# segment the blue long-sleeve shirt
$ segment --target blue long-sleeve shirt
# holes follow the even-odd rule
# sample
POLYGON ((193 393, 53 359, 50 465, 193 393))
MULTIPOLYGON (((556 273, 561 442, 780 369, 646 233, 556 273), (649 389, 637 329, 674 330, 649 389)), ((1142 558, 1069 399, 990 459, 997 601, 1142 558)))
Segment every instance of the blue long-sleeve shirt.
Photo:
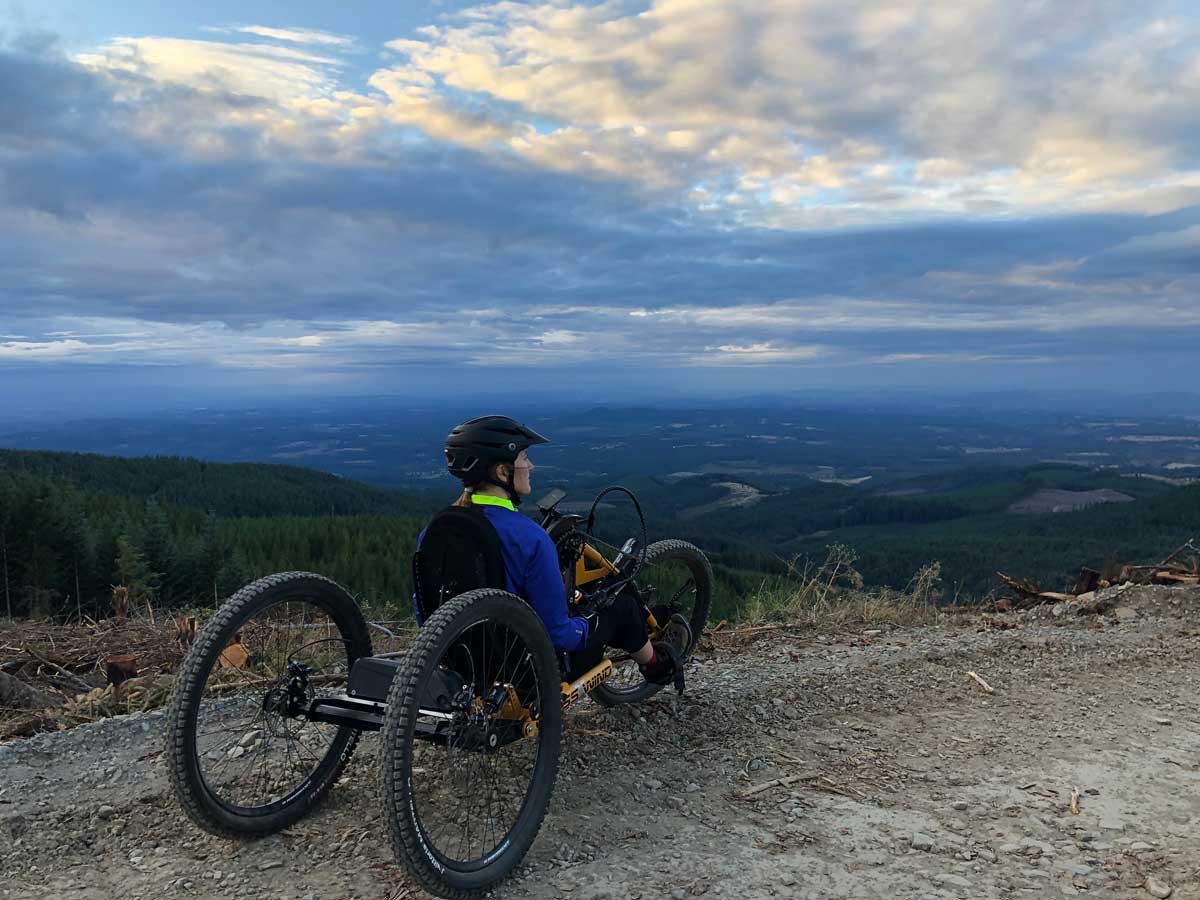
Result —
MULTIPOLYGON (((488 495, 473 495, 474 504, 480 505, 499 536, 506 577, 507 590, 523 598, 541 618, 556 650, 573 652, 583 649, 589 635, 586 619, 569 616, 565 591, 555 546, 547 532, 531 519, 517 511, 509 500, 488 495)), ((421 622, 413 595, 414 616, 421 622)), ((418 538, 418 548, 425 534, 423 530, 418 538)))

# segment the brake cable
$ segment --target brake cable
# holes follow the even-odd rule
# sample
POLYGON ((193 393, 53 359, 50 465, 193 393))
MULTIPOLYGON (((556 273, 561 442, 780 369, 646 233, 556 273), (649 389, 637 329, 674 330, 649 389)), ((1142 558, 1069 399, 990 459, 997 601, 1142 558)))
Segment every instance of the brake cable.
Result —
POLYGON ((627 576, 607 588, 606 592, 615 597, 640 571, 644 567, 647 548, 647 534, 645 518, 640 504, 632 491, 620 485, 613 485, 602 490, 593 501, 588 516, 584 532, 588 540, 612 547, 609 543, 595 537, 593 530, 600 501, 609 493, 620 492, 628 496, 632 501, 638 516, 641 534, 641 538, 637 560, 627 576))

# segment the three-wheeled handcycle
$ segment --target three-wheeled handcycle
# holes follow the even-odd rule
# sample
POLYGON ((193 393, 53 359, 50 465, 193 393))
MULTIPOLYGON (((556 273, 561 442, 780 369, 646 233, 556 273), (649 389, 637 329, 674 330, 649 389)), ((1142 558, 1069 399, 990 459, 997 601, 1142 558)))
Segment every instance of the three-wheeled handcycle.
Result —
MULTIPOLYGON (((175 793, 189 816, 207 832, 234 838, 256 837, 283 829, 313 810, 340 777, 363 731, 381 731, 382 792, 392 845, 399 862, 424 889, 442 897, 467 897, 494 887, 524 858, 546 814, 558 768, 564 713, 585 694, 604 706, 641 702, 663 688, 646 680, 627 653, 611 649, 592 659, 555 652, 542 621, 522 599, 507 591, 486 548, 460 547, 474 562, 450 567, 457 574, 432 592, 430 571, 413 571, 417 585, 425 584, 423 625, 408 649, 373 656, 370 627, 350 593, 318 573, 286 572, 261 578, 232 595, 202 629, 180 669, 169 709, 166 753, 175 793)), ((597 508, 599 496, 587 517, 558 511, 565 492, 555 491, 538 503, 542 524, 555 543, 574 614, 590 614, 629 591, 643 608, 652 640, 671 622, 686 622, 689 639, 681 654, 686 661, 706 623, 712 594, 712 568, 699 548, 677 539, 648 543, 639 506, 641 535, 618 548, 592 533, 597 508)), ((453 539, 439 552, 454 556, 453 539)))

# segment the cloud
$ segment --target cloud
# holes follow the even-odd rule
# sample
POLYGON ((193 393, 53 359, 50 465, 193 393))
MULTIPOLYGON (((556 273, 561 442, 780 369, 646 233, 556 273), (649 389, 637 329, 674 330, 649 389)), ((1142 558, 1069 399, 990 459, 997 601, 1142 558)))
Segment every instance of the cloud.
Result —
POLYGON ((0 361, 34 359, 61 359, 88 350, 88 345, 78 340, 69 339, 57 341, 0 341, 0 361))
POLYGON ((280 40, 294 43, 331 46, 342 48, 348 48, 354 46, 356 42, 353 37, 316 30, 300 28, 276 28, 259 25, 236 26, 231 30, 236 32, 254 35, 275 40, 280 40))
MULTIPOLYGON (((947 58, 893 64, 875 96, 842 98, 832 61, 851 59, 846 88, 869 93, 867 76, 903 49, 888 15, 853 12, 821 22, 791 4, 694 9, 678 2, 654 4, 640 17, 623 4, 485 7, 393 44, 389 66, 355 85, 339 45, 256 34, 206 41, 124 36, 77 60, 45 43, 0 47, 0 328, 3 366, 43 371, 144 365, 342 384, 398 384, 418 372, 460 384, 504 370, 536 383, 560 383, 571 373, 665 383, 665 372, 711 370, 723 384, 789 370, 806 379, 859 372, 981 371, 1056 360, 1060 370, 1092 371, 1111 382, 1180 364, 1200 333, 1200 265, 1194 252, 1200 194, 1188 204, 1190 118, 1168 125, 1130 110, 1158 143, 1131 134, 1122 111, 1102 129, 1087 116, 1119 98, 1115 87, 1079 107, 1070 127, 1054 91, 1067 91, 1095 59, 1131 47, 1125 33, 1143 35, 1126 74, 1148 87, 1170 74, 1188 96, 1186 22, 1147 38, 1142 12, 1127 21, 1105 6, 1087 23, 1056 26, 1024 49, 1054 87, 1030 85, 988 34, 990 52, 948 44, 947 58), (997 113, 995 144, 968 134, 969 109, 914 126, 932 70, 1002 76, 1013 108, 997 113), (777 45, 790 27, 814 74, 805 76, 777 45), (1147 214, 1130 197, 1158 193, 1162 210, 1147 214), (1025 137, 1005 132, 1009 118, 1033 124, 1025 137), (711 57, 716 76, 685 63, 711 57), (1049 68, 1070 37, 1079 46, 1049 68), (1046 121, 1027 118, 1046 101, 1046 121)), ((943 36, 987 24, 988 4, 970 3, 954 12, 922 10, 943 36)))
POLYGON ((821 346, 783 346, 771 341, 765 341, 746 345, 730 344, 704 347, 704 353, 693 358, 692 363, 699 366, 718 365, 762 365, 782 363, 803 363, 829 355, 829 349, 821 346))
POLYGON ((289 47, 258 43, 233 43, 160 37, 117 37, 95 52, 78 55, 78 62, 97 71, 138 74, 152 81, 182 84, 195 88, 294 103, 300 99, 331 96, 339 89, 335 71, 340 65, 338 58, 289 47))
POLYGON ((1200 25, 1194 17, 1172 16, 1172 3, 1089 2, 1086 14, 1066 16, 1046 5, 980 0, 946 7, 914 0, 848 6, 834 0, 765 0, 755 5, 678 0, 609 3, 498 4, 471 9, 417 36, 388 43, 400 60, 371 79, 389 98, 388 115, 442 139, 528 159, 546 167, 637 179, 644 188, 717 198, 708 206, 788 227, 810 227, 896 215, 987 214, 1034 209, 1144 208, 1135 189, 1152 177, 1156 192, 1200 187, 1200 132, 1190 111, 1200 106, 1200 25))

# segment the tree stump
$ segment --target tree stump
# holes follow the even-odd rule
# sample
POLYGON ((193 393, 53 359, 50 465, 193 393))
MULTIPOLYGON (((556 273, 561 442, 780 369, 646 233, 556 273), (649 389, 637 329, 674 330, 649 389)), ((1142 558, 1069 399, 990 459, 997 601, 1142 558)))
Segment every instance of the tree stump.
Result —
POLYGON ((116 687, 130 678, 136 676, 138 670, 136 657, 128 654, 108 656, 105 661, 105 670, 108 683, 116 687))
POLYGON ((129 591, 127 587, 123 585, 118 585, 113 588, 112 597, 113 608, 117 619, 118 625, 123 625, 127 619, 129 600, 129 591))

